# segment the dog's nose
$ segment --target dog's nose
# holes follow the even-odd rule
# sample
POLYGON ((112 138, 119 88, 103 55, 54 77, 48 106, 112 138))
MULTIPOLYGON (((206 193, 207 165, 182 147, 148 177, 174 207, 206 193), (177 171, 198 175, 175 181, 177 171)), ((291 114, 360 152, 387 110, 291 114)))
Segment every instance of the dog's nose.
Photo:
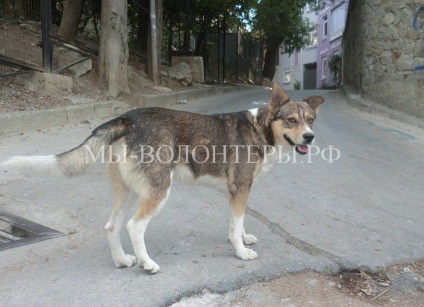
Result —
POLYGON ((312 142, 312 141, 314 138, 314 134, 309 132, 304 134, 303 133, 303 137, 308 143, 312 142))

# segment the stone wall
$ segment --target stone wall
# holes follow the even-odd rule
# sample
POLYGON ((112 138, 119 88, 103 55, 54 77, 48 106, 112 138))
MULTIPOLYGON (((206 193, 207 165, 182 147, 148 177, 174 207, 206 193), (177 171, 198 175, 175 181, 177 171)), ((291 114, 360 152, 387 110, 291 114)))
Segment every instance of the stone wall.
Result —
POLYGON ((404 0, 400 1, 382 0, 351 0, 343 40, 343 84, 352 86, 363 95, 374 101, 395 109, 419 116, 424 118, 424 3, 420 0, 404 0))

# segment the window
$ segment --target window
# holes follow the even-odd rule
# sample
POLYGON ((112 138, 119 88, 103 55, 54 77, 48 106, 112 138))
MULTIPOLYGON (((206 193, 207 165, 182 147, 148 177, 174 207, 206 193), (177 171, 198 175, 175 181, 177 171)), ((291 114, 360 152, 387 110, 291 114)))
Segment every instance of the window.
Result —
POLYGON ((327 67, 328 66, 327 63, 327 59, 325 56, 322 60, 322 79, 326 79, 326 75, 327 67))
POLYGON ((316 30, 309 32, 308 47, 316 46, 317 44, 317 32, 316 30))
POLYGON ((290 83, 291 79, 291 74, 290 70, 285 70, 284 73, 284 83, 290 83))
POLYGON ((300 69, 300 64, 301 58, 300 54, 298 50, 295 50, 292 57, 292 68, 295 69, 300 69))
POLYGON ((343 4, 342 4, 337 7, 331 11, 331 25, 330 40, 336 39, 337 38, 341 36, 345 27, 345 8, 343 4))
POLYGON ((322 28, 323 30, 322 34, 323 38, 326 38, 328 33, 328 19, 327 15, 325 16, 323 16, 322 21, 322 28))

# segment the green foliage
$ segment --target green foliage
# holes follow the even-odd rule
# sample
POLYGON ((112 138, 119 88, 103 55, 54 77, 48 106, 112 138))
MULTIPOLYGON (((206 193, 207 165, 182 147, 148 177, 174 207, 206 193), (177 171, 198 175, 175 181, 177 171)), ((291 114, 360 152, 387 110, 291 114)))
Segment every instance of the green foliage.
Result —
POLYGON ((301 89, 301 85, 300 81, 296 80, 294 84, 294 89, 296 90, 300 90, 301 89))
POLYGON ((286 51, 291 54, 294 50, 303 48, 308 42, 308 33, 313 30, 313 25, 307 20, 303 18, 302 14, 305 7, 308 3, 313 9, 318 9, 321 2, 318 2, 314 0, 282 0, 278 1, 274 0, 263 0, 257 2, 256 11, 256 15, 254 21, 254 28, 257 32, 261 32, 265 37, 268 46, 273 46, 283 44, 286 51))
MULTIPOLYGON (((279 45, 283 43, 287 51, 291 53, 295 50, 303 48, 308 42, 308 34, 312 29, 312 25, 301 16, 306 5, 309 5, 313 10, 317 10, 323 7, 325 0, 191 0, 190 5, 193 17, 197 14, 199 20, 207 13, 209 17, 208 26, 212 25, 216 22, 216 18, 226 16, 227 28, 228 32, 236 32, 239 26, 248 29, 252 29, 256 36, 261 36, 266 38, 267 45, 279 45), (198 12, 194 14, 193 9, 198 12)), ((179 10, 178 1, 164 0, 164 20, 171 19, 177 20, 179 10)), ((196 33, 200 31, 201 22, 191 21, 193 27, 192 31, 196 33)), ((181 8, 184 9, 184 1, 181 1, 181 8)))
MULTIPOLYGON (((275 63, 278 56, 279 47, 282 43, 286 51, 292 54, 295 50, 304 48, 308 43, 308 35, 315 26, 302 16, 307 4, 313 10, 322 9, 325 3, 333 0, 189 0, 189 8, 190 30, 185 29, 185 1, 164 0, 163 21, 168 24, 164 25, 164 36, 170 37, 171 31, 184 31, 183 40, 190 40, 193 35, 197 35, 194 54, 199 54, 204 41, 205 33, 215 33, 223 24, 224 20, 227 33, 237 32, 240 27, 251 32, 252 37, 261 39, 267 51, 265 57, 265 64, 263 68, 263 76, 272 79, 275 72, 275 63), (165 32, 169 31, 168 36, 165 32)), ((189 48, 188 42, 172 42, 172 50, 179 52, 189 48)))

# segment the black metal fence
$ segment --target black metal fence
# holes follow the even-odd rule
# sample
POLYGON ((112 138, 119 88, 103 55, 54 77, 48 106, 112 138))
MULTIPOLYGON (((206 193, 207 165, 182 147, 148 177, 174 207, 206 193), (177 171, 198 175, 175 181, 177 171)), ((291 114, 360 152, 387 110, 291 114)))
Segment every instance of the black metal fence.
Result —
POLYGON ((262 83, 262 73, 263 53, 261 40, 255 39, 248 33, 230 24, 227 20, 224 8, 222 14, 207 11, 199 5, 199 1, 191 0, 164 1, 163 32, 163 41, 162 58, 170 63, 172 56, 202 56, 204 63, 205 79, 207 83, 213 83, 226 81, 236 83, 246 82, 260 84, 262 83))
MULTIPOLYGON (((0 76, 33 70, 58 72, 82 60, 91 54, 97 54, 100 31, 101 0, 0 0, 0 76), (77 19, 77 32, 71 35, 63 25, 70 14, 66 12, 66 1, 80 2, 79 15, 77 19)), ((261 84, 262 78, 262 45, 260 40, 253 39, 249 34, 227 24, 225 15, 204 11, 195 0, 163 0, 163 11, 162 53, 161 57, 164 64, 169 64, 172 56, 185 55, 203 56, 206 83, 213 83, 225 81, 235 83, 245 82, 261 84)), ((147 57, 147 43, 150 15, 147 0, 128 0, 128 18, 130 61, 130 65, 144 64, 147 57)))
POLYGON ((83 0, 79 19, 78 30, 72 42, 68 42, 62 39, 58 33, 60 28, 64 10, 64 0, 0 0, 0 76, 14 75, 32 70, 50 72, 59 72, 64 69, 87 58, 91 54, 97 52, 97 43, 99 35, 100 7, 100 2, 95 0, 83 0))

